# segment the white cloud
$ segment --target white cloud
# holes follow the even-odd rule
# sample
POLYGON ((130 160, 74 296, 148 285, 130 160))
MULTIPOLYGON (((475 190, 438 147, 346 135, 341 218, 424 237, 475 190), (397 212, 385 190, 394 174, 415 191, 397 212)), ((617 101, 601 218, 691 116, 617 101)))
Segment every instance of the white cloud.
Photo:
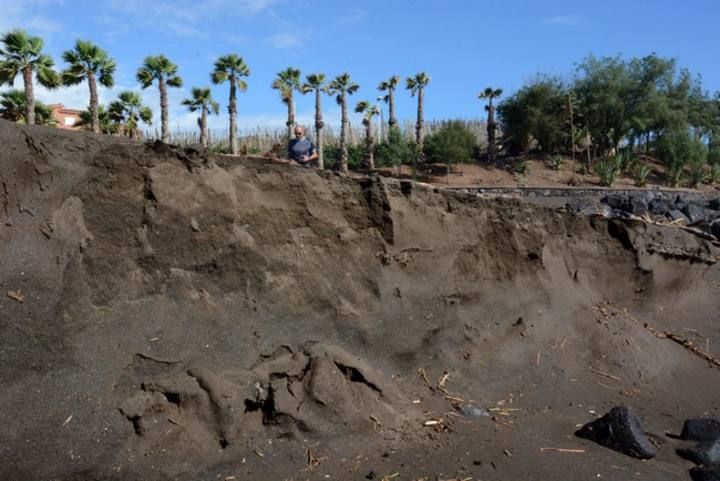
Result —
POLYGON ((575 14, 565 14, 567 15, 562 15, 551 17, 546 18, 542 20, 543 24, 551 25, 570 26, 576 26, 580 24, 582 19, 579 15, 575 14))
POLYGON ((352 25, 360 23, 365 20, 367 16, 367 12, 363 10, 359 9, 354 9, 346 15, 338 18, 336 21, 337 24, 345 26, 352 25))
POLYGON ((298 36, 292 33, 279 33, 266 38, 267 43, 275 48, 282 49, 289 49, 299 47, 303 45, 302 39, 298 36))
POLYGON ((59 23, 43 14, 48 7, 55 5, 62 5, 64 0, 26 0, 22 1, 14 0, 0 0, 0 11, 2 11, 2 15, 0 15, 0 32, 4 32, 16 28, 20 28, 28 30, 30 34, 41 35, 53 33, 63 30, 63 26, 59 23))

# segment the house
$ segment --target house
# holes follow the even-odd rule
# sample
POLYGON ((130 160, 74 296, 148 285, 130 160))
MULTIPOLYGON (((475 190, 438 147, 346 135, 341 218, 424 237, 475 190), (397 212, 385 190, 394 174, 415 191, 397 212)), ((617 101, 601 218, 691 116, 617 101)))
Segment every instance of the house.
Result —
POLYGON ((57 128, 68 130, 80 130, 81 119, 80 115, 82 111, 73 109, 66 108, 63 104, 51 104, 47 106, 52 109, 53 117, 57 123, 57 128))

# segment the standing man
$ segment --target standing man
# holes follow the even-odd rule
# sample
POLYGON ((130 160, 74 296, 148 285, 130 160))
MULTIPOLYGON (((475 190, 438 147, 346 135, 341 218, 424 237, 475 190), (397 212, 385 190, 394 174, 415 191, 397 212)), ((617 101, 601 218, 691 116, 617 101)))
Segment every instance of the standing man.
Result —
POLYGON ((313 162, 318 158, 318 154, 313 143, 309 139, 305 138, 304 128, 301 126, 296 126, 294 130, 295 137, 289 141, 288 152, 289 158, 301 166, 306 168, 310 168, 313 166, 313 162))

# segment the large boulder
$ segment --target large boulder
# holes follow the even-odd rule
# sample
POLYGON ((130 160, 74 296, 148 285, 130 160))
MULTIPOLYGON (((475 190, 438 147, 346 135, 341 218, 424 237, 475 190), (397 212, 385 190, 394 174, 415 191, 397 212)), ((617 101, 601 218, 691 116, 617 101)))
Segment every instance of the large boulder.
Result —
POLYGON ((579 437, 593 441, 601 445, 630 456, 641 459, 649 459, 655 456, 657 451, 644 432, 637 417, 628 406, 617 406, 601 418, 586 424, 574 434, 579 437))
POLYGON ((685 448, 677 450, 678 455, 698 465, 709 466, 720 464, 720 439, 713 441, 700 442, 696 447, 687 449, 685 448))
POLYGON ((714 418, 695 418, 693 419, 688 419, 684 422, 680 438, 684 440, 705 442, 703 441, 714 441, 720 439, 720 419, 714 418))

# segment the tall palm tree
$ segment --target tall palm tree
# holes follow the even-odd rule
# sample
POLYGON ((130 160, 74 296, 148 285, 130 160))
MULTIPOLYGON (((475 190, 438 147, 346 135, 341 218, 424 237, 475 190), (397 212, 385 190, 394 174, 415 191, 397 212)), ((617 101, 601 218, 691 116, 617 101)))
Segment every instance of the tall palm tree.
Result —
POLYGON ((301 84, 300 78, 301 74, 300 70, 290 67, 277 73, 277 78, 272 82, 272 88, 278 90, 282 100, 288 106, 288 118, 287 122, 288 132, 288 139, 292 138, 295 125, 296 110, 293 93, 300 90, 301 84))
POLYGON ((31 125, 35 124, 35 101, 33 85, 33 73, 35 73, 38 83, 50 89, 57 88, 60 84, 60 75, 53 69, 54 63, 51 57, 41 53, 44 44, 42 38, 29 36, 25 30, 16 29, 2 35, 0 39, 1 46, 0 51, 0 86, 5 84, 12 86, 17 75, 22 74, 24 84, 25 104, 25 115, 26 123, 31 125))
POLYGON ((401 76, 393 76, 386 80, 381 82, 378 86, 378 90, 382 92, 387 92, 383 99, 389 106, 389 113, 388 126, 391 128, 397 124, 397 119, 395 113, 395 105, 394 92, 401 79, 401 76))
POLYGON ((120 125, 124 133, 131 138, 139 138, 139 134, 138 127, 141 121, 151 126, 152 116, 152 111, 149 107, 142 105, 142 100, 139 93, 131 91, 124 91, 119 94, 118 99, 110 104, 108 111, 111 119, 120 125))
POLYGON ((101 133, 98 106, 99 102, 97 88, 97 82, 108 88, 114 86, 114 75, 116 68, 116 62, 110 58, 106 51, 89 41, 77 40, 73 50, 63 51, 62 58, 70 66, 61 73, 62 85, 76 85, 87 79, 88 83, 90 96, 89 109, 92 116, 92 132, 101 133))
POLYGON ((347 95, 351 95, 359 89, 359 85, 353 82, 348 72, 339 75, 331 81, 328 87, 328 93, 332 95, 336 95, 336 101, 341 107, 341 124, 340 147, 341 154, 340 159, 340 168, 342 172, 348 172, 348 148, 347 141, 349 126, 349 121, 347 109, 347 95))
MULTIPOLYGON (((25 92, 16 89, 12 89, 7 91, 0 93, 0 118, 19 123, 27 123, 26 118, 26 99, 25 92)), ((36 125, 51 126, 57 126, 57 122, 52 115, 52 109, 41 102, 36 101, 34 107, 35 119, 36 125)))
POLYGON ((212 113, 216 115, 219 113, 219 104, 212 98, 212 94, 210 88, 198 88, 196 87, 192 89, 192 98, 186 99, 182 101, 182 105, 187 106, 191 112, 201 111, 201 117, 199 118, 200 136, 200 143, 206 148, 208 144, 208 114, 212 113))
POLYGON ((154 81, 157 80, 160 94, 161 114, 161 133, 163 143, 169 143, 169 123, 167 87, 182 87, 183 83, 182 79, 177 73, 178 67, 164 55, 158 55, 156 56, 147 56, 144 60, 143 65, 138 69, 136 77, 142 88, 145 89, 151 86, 154 81))
POLYGON ((377 105, 371 104, 367 101, 359 101, 355 108, 355 112, 364 114, 362 123, 366 128, 366 159, 368 169, 375 169, 374 158, 374 144, 372 118, 381 113, 377 105))
POLYGON ((323 138, 321 133, 324 126, 321 105, 321 93, 327 93, 327 86, 325 85, 326 77, 323 73, 317 73, 306 76, 306 82, 301 87, 301 92, 304 94, 315 92, 315 130, 318 158, 318 167, 320 170, 324 169, 323 138))
POLYGON ((416 142, 421 153, 422 150, 424 118, 424 89, 430 82, 430 77, 425 72, 421 72, 412 77, 406 79, 406 88, 410 91, 412 96, 417 95, 418 100, 416 129, 416 142))
POLYGON ((239 150, 237 128, 237 104, 236 93, 238 89, 243 92, 247 91, 248 85, 242 78, 250 75, 250 70, 242 57, 235 54, 230 54, 219 57, 216 61, 211 76, 212 82, 217 85, 227 82, 230 84, 230 89, 228 111, 230 119, 229 132, 229 140, 232 154, 237 154, 239 150))
POLYGON ((484 109, 488 112, 487 126, 488 144, 488 160, 493 161, 495 160, 496 152, 496 141, 497 123, 495 120, 495 107, 492 100, 502 95, 502 89, 494 89, 488 86, 484 91, 480 93, 478 99, 487 99, 488 102, 484 109))

